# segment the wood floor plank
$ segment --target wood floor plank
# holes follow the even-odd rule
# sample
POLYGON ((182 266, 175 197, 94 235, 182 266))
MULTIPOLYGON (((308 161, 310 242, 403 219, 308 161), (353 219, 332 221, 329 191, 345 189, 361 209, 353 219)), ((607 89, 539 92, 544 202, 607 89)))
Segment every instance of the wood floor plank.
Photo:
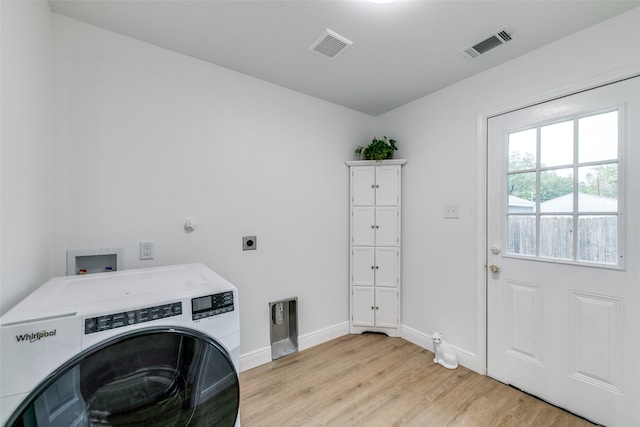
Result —
POLYGON ((348 335, 241 373, 240 377, 241 393, 240 412, 242 427, 301 426, 456 426, 491 426, 496 427, 527 426, 587 427, 593 424, 571 414, 503 384, 462 367, 455 370, 449 370, 433 363, 434 354, 400 338, 390 338, 384 335, 367 333, 359 335, 348 335))

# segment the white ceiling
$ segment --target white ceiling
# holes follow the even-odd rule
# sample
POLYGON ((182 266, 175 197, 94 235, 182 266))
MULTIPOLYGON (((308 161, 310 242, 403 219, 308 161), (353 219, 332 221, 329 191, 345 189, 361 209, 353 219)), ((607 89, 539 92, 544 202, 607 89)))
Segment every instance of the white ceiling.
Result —
POLYGON ((506 1, 402 0, 387 4, 375 4, 362 0, 322 1, 306 0, 271 1, 217 0, 48 0, 53 11, 91 24, 206 61, 371 115, 376 116, 580 30, 640 5, 640 1, 591 0, 545 1, 510 0, 506 1), (331 61, 308 50, 309 45, 327 28, 353 41, 353 45, 331 61), (507 26, 515 31, 516 39, 472 60, 464 58, 460 52, 507 26))

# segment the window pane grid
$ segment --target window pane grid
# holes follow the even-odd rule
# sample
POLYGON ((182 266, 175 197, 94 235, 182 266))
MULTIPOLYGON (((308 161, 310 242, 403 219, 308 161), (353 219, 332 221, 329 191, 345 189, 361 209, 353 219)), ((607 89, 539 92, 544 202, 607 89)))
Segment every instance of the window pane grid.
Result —
POLYGON ((553 260, 594 264, 618 265, 618 222, 619 210, 618 192, 619 110, 576 117, 515 132, 508 135, 508 160, 506 178, 508 199, 506 210, 507 254, 553 260))

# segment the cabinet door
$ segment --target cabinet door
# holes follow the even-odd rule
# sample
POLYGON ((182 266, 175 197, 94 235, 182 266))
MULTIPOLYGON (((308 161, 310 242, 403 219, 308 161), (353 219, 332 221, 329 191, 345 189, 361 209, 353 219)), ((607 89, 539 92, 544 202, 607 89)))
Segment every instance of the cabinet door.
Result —
POLYGON ((377 247, 375 250, 375 286, 393 287, 397 287, 399 280, 399 249, 396 247, 377 247))
POLYGON ((370 206, 375 204, 375 167, 359 167, 361 166, 351 168, 352 202, 353 205, 368 205, 370 206))
POLYGON ((399 210, 395 207, 377 207, 375 210, 375 244, 383 246, 395 246, 399 245, 399 210))
POLYGON ((352 322, 354 326, 374 326, 375 317, 374 302, 374 287, 366 287, 354 286, 352 289, 352 322))
POLYGON ((375 325, 379 327, 398 327, 398 290, 395 288, 391 288, 377 287, 375 290, 375 325))
POLYGON ((352 245, 373 246, 375 242, 375 208, 371 207, 352 207, 351 226, 351 231, 352 245))
POLYGON ((351 269, 352 285, 359 286, 373 286, 374 282, 375 260, 373 247, 351 247, 351 269))
POLYGON ((376 196, 375 202, 377 206, 397 206, 399 203, 400 181, 400 166, 379 166, 376 170, 375 182, 376 196))

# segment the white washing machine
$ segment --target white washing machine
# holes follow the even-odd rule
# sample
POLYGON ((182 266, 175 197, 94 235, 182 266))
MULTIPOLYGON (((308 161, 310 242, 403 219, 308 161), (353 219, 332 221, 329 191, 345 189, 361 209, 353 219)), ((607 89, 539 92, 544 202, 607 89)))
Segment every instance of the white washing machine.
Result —
POLYGON ((0 318, 0 425, 57 427, 107 425, 170 426, 239 426, 239 316, 237 288, 201 263, 172 266, 54 278, 44 284, 0 318))

